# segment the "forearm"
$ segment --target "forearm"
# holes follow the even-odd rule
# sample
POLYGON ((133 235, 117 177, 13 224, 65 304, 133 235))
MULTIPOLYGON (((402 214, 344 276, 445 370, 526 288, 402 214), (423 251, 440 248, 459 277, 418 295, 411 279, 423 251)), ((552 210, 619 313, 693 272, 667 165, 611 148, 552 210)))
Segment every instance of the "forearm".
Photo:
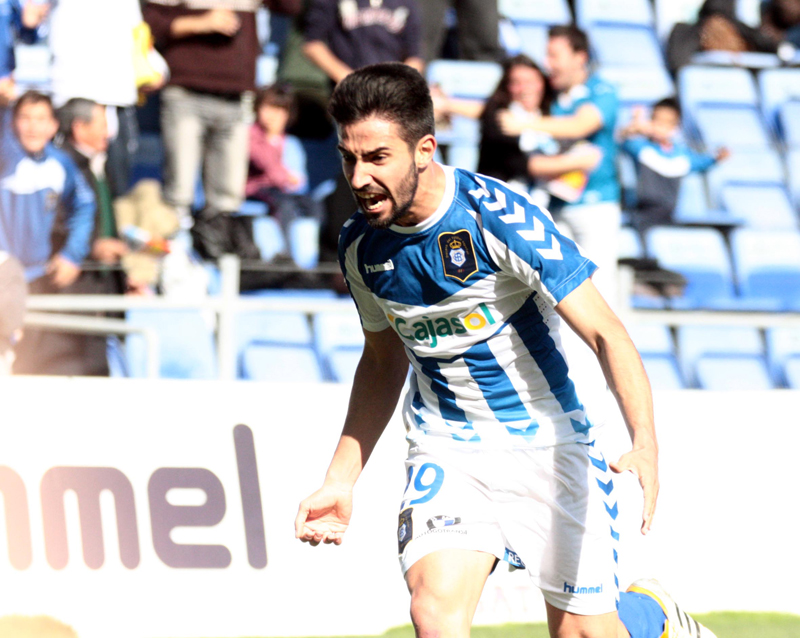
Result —
POLYGON ((528 128, 542 132, 547 133, 556 138, 561 139, 581 139, 586 138, 595 133, 599 128, 596 123, 588 121, 581 117, 574 116, 562 117, 545 116, 531 122, 528 128))
POLYGON ((333 54, 327 45, 321 41, 310 41, 303 44, 303 51, 307 58, 321 69, 330 78, 337 83, 353 71, 352 69, 333 54))
POLYGON ((207 22, 203 13, 198 15, 187 15, 175 18, 170 25, 170 37, 178 39, 209 32, 208 31, 207 22))
POLYGON ((555 156, 537 155, 532 155, 528 160, 528 172, 533 177, 549 179, 554 178, 569 172, 575 171, 590 172, 595 168, 598 162, 598 157, 594 154, 586 153, 584 154, 576 153, 574 154, 563 154, 555 156))
POLYGON ((326 475, 326 483, 335 483, 352 487, 359 476, 393 413, 405 380, 408 367, 408 361, 402 348, 392 353, 388 361, 366 345, 365 350, 357 369, 351 393, 349 407, 341 437, 326 475))

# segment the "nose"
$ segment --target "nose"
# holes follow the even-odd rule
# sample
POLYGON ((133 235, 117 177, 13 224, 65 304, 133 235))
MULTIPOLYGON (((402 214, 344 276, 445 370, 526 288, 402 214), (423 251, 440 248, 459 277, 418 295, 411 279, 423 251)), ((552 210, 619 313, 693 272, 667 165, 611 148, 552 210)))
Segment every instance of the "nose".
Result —
POLYGON ((372 179, 364 163, 356 160, 349 168, 350 170, 350 181, 351 185, 354 190, 360 190, 366 187, 371 183, 372 179))

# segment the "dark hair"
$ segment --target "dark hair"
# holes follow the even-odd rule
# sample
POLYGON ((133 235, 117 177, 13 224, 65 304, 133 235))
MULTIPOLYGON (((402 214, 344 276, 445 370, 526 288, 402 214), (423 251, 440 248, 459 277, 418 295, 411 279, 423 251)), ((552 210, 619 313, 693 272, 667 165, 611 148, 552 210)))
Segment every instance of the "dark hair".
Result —
POLYGON ((416 70, 402 63, 392 62, 366 66, 346 76, 334 89, 328 109, 330 114, 340 127, 349 125, 371 117, 379 117, 398 125, 402 138, 412 149, 423 136, 435 134, 433 104, 426 81, 416 70))
POLYGON ((543 114, 548 114, 550 107, 555 97, 555 93, 542 70, 531 58, 524 54, 518 54, 505 60, 502 65, 503 69, 503 73, 499 82, 491 96, 487 99, 485 111, 489 109, 495 110, 507 108, 511 102, 511 98, 508 89, 510 79, 510 75, 513 68, 519 66, 524 66, 534 70, 542 76, 544 86, 542 100, 540 108, 543 114))
POLYGON ((265 105, 269 105, 287 110, 289 114, 288 126, 294 123, 297 115, 297 102, 295 92, 291 85, 284 83, 280 83, 260 88, 255 95, 254 108, 256 114, 261 107, 265 105))
POLYGON ((657 102, 653 105, 652 110, 653 111, 660 108, 665 108, 670 109, 676 112, 679 119, 681 119, 682 115, 681 107, 679 102, 676 98, 672 97, 667 97, 657 102))
POLYGON ((16 118, 21 108, 29 104, 46 104, 50 109, 51 113, 55 118, 55 110, 50 96, 35 90, 29 90, 24 93, 18 98, 13 107, 12 114, 13 118, 16 118))
POLYGON ((59 133, 69 139, 73 138, 73 126, 76 120, 87 124, 92 122, 95 116, 95 110, 99 103, 92 100, 84 98, 71 98, 58 110, 57 114, 59 122, 59 133))
POLYGON ((585 32, 574 25, 557 25, 549 28, 548 33, 548 39, 559 37, 563 37, 567 39, 573 52, 578 53, 583 52, 589 55, 589 41, 585 32))

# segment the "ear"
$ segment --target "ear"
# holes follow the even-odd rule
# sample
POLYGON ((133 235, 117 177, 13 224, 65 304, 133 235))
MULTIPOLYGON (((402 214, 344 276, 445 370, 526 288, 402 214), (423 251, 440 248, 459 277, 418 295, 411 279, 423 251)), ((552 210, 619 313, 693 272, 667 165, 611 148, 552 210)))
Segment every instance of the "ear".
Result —
POLYGON ((434 154, 437 147, 437 142, 434 136, 429 134, 420 139, 417 143, 415 153, 415 162, 419 170, 425 169, 433 160, 434 154))

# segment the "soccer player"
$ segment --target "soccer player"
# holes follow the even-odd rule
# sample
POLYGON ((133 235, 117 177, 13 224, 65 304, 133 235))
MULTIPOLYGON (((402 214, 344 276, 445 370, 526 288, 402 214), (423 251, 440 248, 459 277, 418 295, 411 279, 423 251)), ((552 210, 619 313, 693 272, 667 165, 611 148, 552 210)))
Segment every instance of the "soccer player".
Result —
POLYGON ((411 363, 413 371, 403 407, 408 436, 407 485, 400 508, 398 535, 400 561, 411 595, 411 616, 418 636, 466 637, 485 581, 500 559, 526 570, 545 596, 551 636, 658 638, 667 628, 670 636, 713 636, 680 611, 655 581, 636 581, 632 590, 619 595, 616 576, 617 507, 612 472, 632 471, 644 489, 643 533, 650 530, 658 491, 656 442, 649 385, 637 353, 624 329, 590 281, 595 265, 557 229, 548 213, 499 181, 436 163, 432 102, 424 78, 402 64, 378 64, 353 72, 336 87, 329 107, 338 127, 344 172, 361 209, 344 226, 340 240, 340 263, 361 317, 366 341, 355 379, 342 435, 321 488, 301 503, 295 523, 297 538, 312 544, 341 543, 352 512, 352 489, 394 409, 411 363), (575 391, 560 343, 559 328, 562 319, 588 343, 599 359, 633 437, 633 449, 610 464, 594 441, 591 421, 575 391))

